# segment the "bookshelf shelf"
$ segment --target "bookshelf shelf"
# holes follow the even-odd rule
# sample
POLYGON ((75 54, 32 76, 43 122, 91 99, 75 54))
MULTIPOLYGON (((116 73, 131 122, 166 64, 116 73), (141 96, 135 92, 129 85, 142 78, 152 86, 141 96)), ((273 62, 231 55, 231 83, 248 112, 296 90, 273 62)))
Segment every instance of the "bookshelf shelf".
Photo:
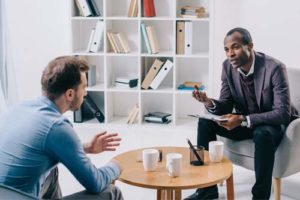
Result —
MULTIPOLYGON (((87 87, 88 93, 100 108, 105 116, 105 125, 126 124, 130 113, 133 107, 137 104, 139 108, 139 112, 136 120, 133 126, 139 126, 170 127, 174 126, 181 127, 189 127, 197 125, 197 120, 187 116, 187 114, 194 113, 203 113, 204 109, 191 97, 192 90, 178 90, 178 86, 186 81, 202 82, 205 87, 205 92, 209 95, 213 93, 210 91, 212 76, 212 50, 213 48, 211 36, 213 32, 213 8, 214 0, 154 0, 156 16, 152 17, 145 17, 141 10, 143 10, 143 0, 136 0, 138 11, 136 17, 128 17, 129 7, 132 0, 93 0, 96 4, 101 14, 100 16, 88 17, 81 16, 75 0, 71 0, 70 6, 72 15, 70 18, 71 24, 71 55, 85 56, 90 66, 95 66, 96 85, 87 87), (142 83, 155 59, 159 59, 163 61, 169 59, 173 64, 173 66, 161 83, 157 89, 145 90, 141 88, 142 83), (192 40, 192 52, 184 54, 177 54, 177 22, 192 22, 191 42, 192 40), (141 28, 141 24, 154 27, 159 47, 159 52, 154 54, 148 53, 141 28), (115 53, 112 45, 107 36, 107 31, 114 34, 123 33, 128 43, 130 49, 130 53, 115 53), (94 53, 87 50, 92 31, 95 27, 99 20, 103 22, 103 36, 100 48, 98 52, 94 53), (168 124, 155 124, 145 122, 143 116, 148 113, 157 111, 164 112, 172 114, 172 121, 168 124), (203 6, 209 15, 203 18, 182 18, 180 12, 181 8, 186 5, 195 6, 203 6), (127 76, 139 78, 137 86, 132 88, 120 86, 116 86, 115 81, 117 77, 127 77, 127 76)), ((84 123, 93 124, 98 124, 98 121, 94 119, 84 123)))

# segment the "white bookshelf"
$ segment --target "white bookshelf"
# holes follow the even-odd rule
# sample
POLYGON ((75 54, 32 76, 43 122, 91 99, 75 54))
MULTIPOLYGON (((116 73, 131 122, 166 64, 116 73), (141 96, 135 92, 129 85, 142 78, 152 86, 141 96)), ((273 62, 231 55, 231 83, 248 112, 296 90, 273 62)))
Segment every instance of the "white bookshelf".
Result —
MULTIPOLYGON (((88 91, 102 110, 105 116, 105 124, 125 124, 130 111, 136 103, 139 105, 140 110, 137 123, 132 126, 138 125, 163 126, 167 127, 178 126, 196 126, 196 119, 189 118, 186 114, 193 113, 201 113, 205 111, 202 106, 192 98, 191 91, 178 90, 177 87, 185 81, 201 81, 205 86, 205 90, 208 95, 213 94, 210 90, 212 83, 213 65, 212 67, 213 51, 212 39, 213 31, 213 0, 154 0, 155 4, 156 17, 147 18, 141 15, 141 0, 138 0, 138 17, 127 17, 130 0, 95 0, 98 7, 101 13, 100 17, 81 17, 74 0, 71 0, 71 22, 72 54, 85 56, 90 65, 96 65, 96 85, 88 88, 88 91), (155 58, 169 58, 174 64, 172 69, 157 90, 141 90, 141 84, 147 72, 155 58), (176 55, 176 21, 192 21, 193 25, 193 53, 190 55, 176 55), (154 26, 157 33, 160 50, 159 54, 148 54, 146 50, 140 28, 141 23, 154 26), (130 46, 131 52, 127 54, 113 53, 106 35, 106 32, 110 30, 114 32, 124 32, 130 46), (104 21, 104 37, 103 44, 99 52, 95 53, 87 53, 86 50, 91 30, 96 24, 98 20, 104 21), (189 19, 180 17, 180 8, 185 5, 198 6, 203 6, 209 14, 207 18, 193 18, 189 19), (151 124, 143 121, 143 116, 149 112, 155 111, 167 112, 172 114, 172 122, 168 124, 151 124), (136 75, 139 79, 138 86, 134 88, 120 88, 115 86, 114 82, 116 77, 127 76, 129 75, 136 75)), ((94 119, 87 123, 97 123, 94 119)))

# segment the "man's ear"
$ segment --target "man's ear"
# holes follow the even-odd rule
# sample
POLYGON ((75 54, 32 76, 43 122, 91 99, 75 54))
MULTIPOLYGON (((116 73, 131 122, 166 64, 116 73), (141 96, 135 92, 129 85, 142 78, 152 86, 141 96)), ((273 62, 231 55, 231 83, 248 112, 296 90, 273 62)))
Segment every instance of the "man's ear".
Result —
POLYGON ((64 94, 65 97, 67 101, 71 102, 72 101, 73 101, 75 94, 75 90, 73 89, 68 89, 64 94))
POLYGON ((249 43, 248 46, 248 50, 251 51, 252 51, 253 47, 253 43, 249 43))

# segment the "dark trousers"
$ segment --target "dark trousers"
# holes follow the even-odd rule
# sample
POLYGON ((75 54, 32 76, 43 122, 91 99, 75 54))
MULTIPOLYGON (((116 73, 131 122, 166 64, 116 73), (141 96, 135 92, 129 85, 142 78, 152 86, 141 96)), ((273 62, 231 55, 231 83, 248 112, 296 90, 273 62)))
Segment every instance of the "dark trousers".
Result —
POLYGON ((272 178, 272 173, 273 169, 275 152, 280 142, 285 130, 285 128, 279 125, 261 125, 251 129, 244 127, 238 127, 230 131, 220 126, 216 123, 210 120, 203 119, 199 119, 198 125, 197 146, 204 146, 207 151, 208 149, 208 143, 211 141, 216 140, 216 134, 234 140, 242 140, 254 138, 253 139, 255 146, 254 164, 255 168, 255 173, 256 181, 252 189, 253 199, 269 199, 270 197, 272 178))

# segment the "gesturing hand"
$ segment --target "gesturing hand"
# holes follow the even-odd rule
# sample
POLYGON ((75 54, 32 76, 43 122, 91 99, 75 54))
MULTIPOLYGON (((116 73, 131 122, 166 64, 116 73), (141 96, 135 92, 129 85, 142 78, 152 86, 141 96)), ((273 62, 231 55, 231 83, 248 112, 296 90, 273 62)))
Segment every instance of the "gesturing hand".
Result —
POLYGON ((118 133, 109 133, 109 134, 105 131, 106 132, 99 133, 95 135, 91 142, 84 144, 84 149, 86 153, 97 154, 95 153, 100 153, 104 151, 115 151, 117 146, 121 145, 120 144, 121 139, 122 138, 118 137, 118 133))
POLYGON ((199 89, 197 85, 195 85, 194 88, 194 90, 192 94, 193 97, 200 102, 205 103, 203 104, 207 107, 212 107, 212 103, 210 99, 207 97, 205 92, 203 92, 199 91, 199 89))

